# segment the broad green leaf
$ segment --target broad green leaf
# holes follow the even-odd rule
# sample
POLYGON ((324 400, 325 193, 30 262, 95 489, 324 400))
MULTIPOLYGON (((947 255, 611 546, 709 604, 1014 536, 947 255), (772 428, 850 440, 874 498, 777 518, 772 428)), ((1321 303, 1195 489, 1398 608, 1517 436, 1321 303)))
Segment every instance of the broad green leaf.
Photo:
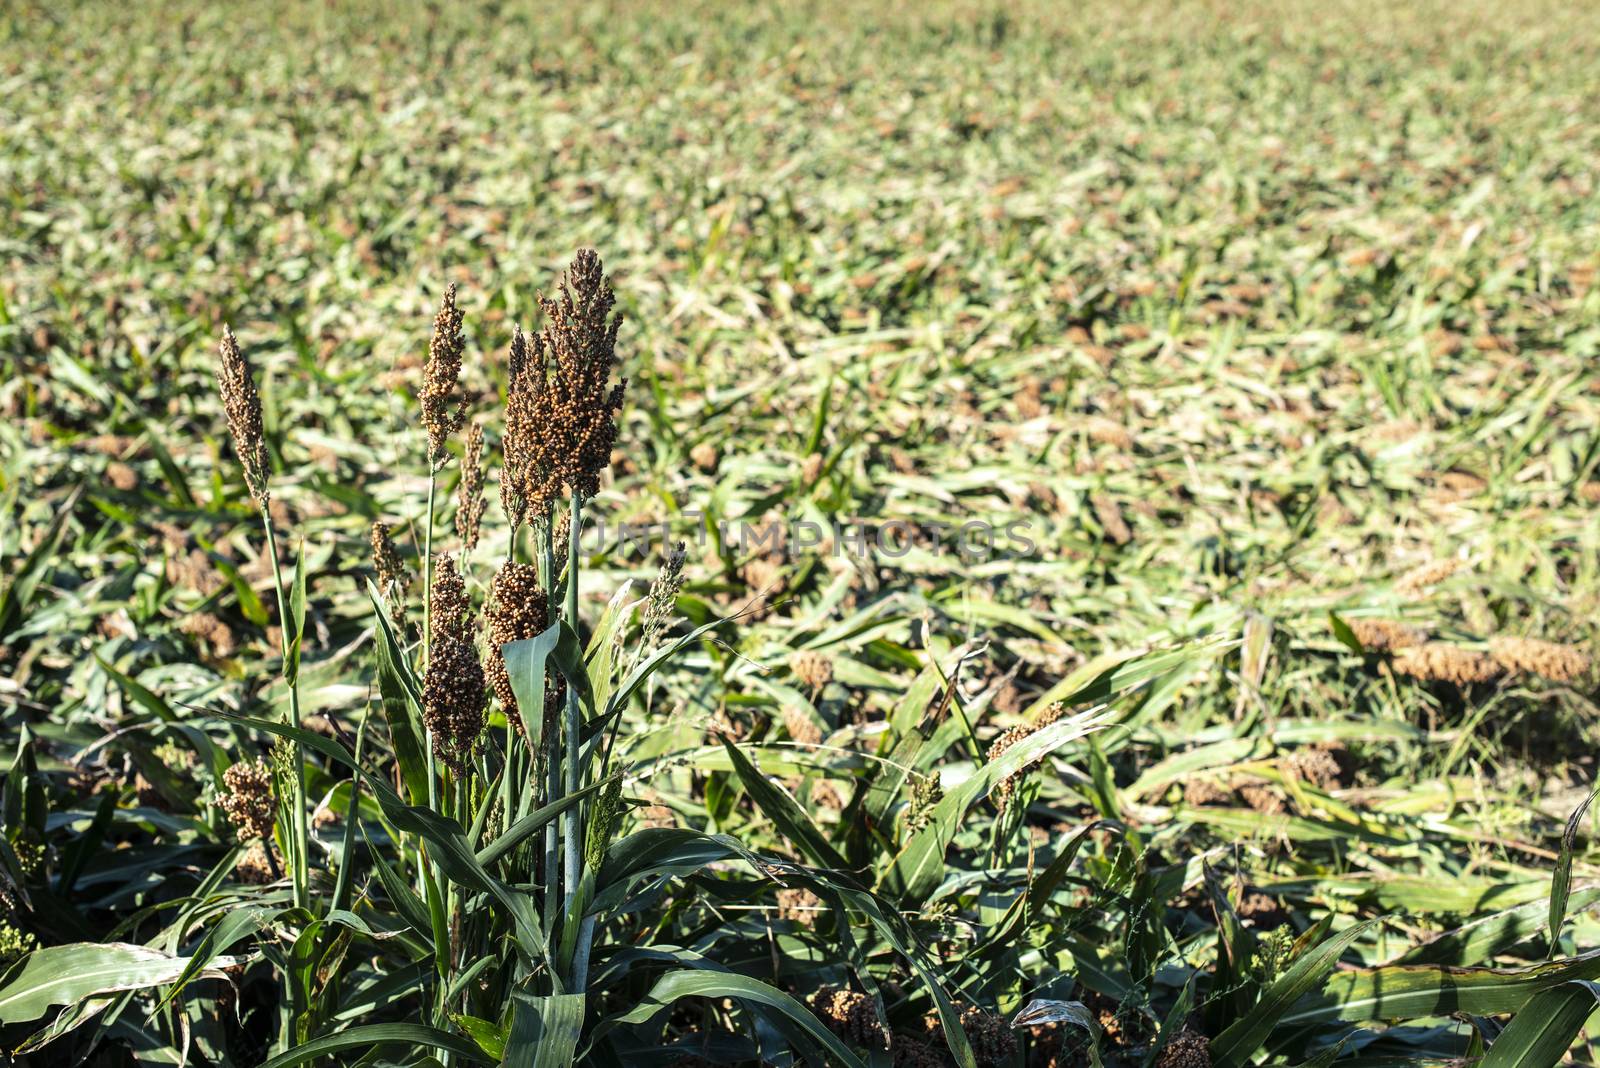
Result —
POLYGON ((1353 926, 1301 955, 1286 973, 1265 990, 1256 1005, 1244 1016, 1225 1029, 1211 1044, 1212 1063, 1217 1068, 1240 1068, 1266 1040, 1285 1013, 1303 996, 1318 986, 1332 970, 1345 950, 1376 921, 1369 921, 1353 926))
POLYGON ((512 1025, 501 1063, 507 1068, 569 1068, 573 1064, 585 1017, 586 998, 584 994, 534 996, 514 991, 512 1025))
POLYGON ((397 1045, 407 1049, 416 1047, 453 1053, 475 1063, 485 1064, 492 1063, 474 1042, 462 1037, 424 1025, 407 1023, 386 1023, 360 1026, 305 1042, 266 1061, 260 1068, 286 1068, 311 1063, 329 1054, 351 1049, 371 1049, 386 1045, 397 1045))
POLYGON ((780 990, 746 976, 722 972, 685 969, 668 973, 657 980, 643 1000, 633 1010, 606 1018, 601 1027, 645 1023, 668 1011, 673 1003, 684 997, 733 998, 754 1012, 760 1013, 778 1030, 803 1050, 816 1048, 827 1053, 827 1064, 857 1068, 866 1068, 866 1064, 815 1018, 805 1005, 780 990))
MULTIPOLYGON (((50 1007, 73 1004, 108 993, 144 989, 173 983, 188 971, 191 958, 173 956, 147 947, 125 943, 76 943, 37 949, 10 968, 0 980, 0 1025, 38 1020, 50 1007)), ((234 958, 217 957, 200 973, 214 978, 223 977, 222 969, 241 963, 234 958)))
POLYGON ((844 858, 834 849, 820 829, 794 798, 763 775, 731 741, 724 737, 722 742, 736 773, 757 806, 774 822, 781 834, 818 864, 832 869, 845 869, 848 865, 844 858))
POLYGON ((1584 981, 1572 981, 1542 992, 1529 1000, 1490 1047, 1479 1068, 1548 1068, 1561 1063, 1600 1001, 1600 985, 1584 981))

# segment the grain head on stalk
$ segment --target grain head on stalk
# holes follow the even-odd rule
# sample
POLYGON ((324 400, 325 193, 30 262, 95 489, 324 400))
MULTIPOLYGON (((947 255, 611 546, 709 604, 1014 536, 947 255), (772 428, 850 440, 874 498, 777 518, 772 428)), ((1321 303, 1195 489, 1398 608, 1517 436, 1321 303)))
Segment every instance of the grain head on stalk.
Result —
POLYGON ((613 314, 615 296, 604 275, 600 258, 592 250, 580 250, 560 283, 556 298, 539 297, 546 324, 530 341, 518 330, 513 338, 509 359, 502 501, 514 526, 531 514, 536 517, 564 490, 586 498, 598 491, 599 474, 609 465, 616 438, 615 412, 621 407, 626 381, 611 382, 620 317, 613 314))
POLYGON ((485 675, 473 637, 473 618, 463 582, 452 556, 442 555, 435 562, 432 587, 429 593, 433 631, 423 689, 424 716, 436 756, 459 775, 485 725, 486 691, 485 675))
POLYGON ((468 426, 457 494, 456 530, 465 550, 469 552, 476 548, 480 535, 481 521, 485 506, 482 469, 483 429, 481 423, 473 422, 468 426))
POLYGON ((266 508, 270 500, 267 488, 267 460, 260 400, 251 370, 230 328, 224 324, 220 344, 216 375, 235 451, 240 461, 248 491, 258 508, 266 508))
POLYGON ((508 561, 500 569, 493 581, 486 613, 489 642, 488 667, 489 680, 505 714, 518 732, 522 734, 523 726, 501 649, 506 643, 532 638, 545 630, 549 623, 548 598, 538 582, 538 569, 535 565, 508 561))
POLYGON ((462 314, 456 305, 456 289, 453 283, 447 287, 435 319, 420 393, 421 419, 427 435, 430 465, 436 471, 447 461, 446 441, 464 424, 466 400, 458 385, 465 343, 462 327, 462 314))

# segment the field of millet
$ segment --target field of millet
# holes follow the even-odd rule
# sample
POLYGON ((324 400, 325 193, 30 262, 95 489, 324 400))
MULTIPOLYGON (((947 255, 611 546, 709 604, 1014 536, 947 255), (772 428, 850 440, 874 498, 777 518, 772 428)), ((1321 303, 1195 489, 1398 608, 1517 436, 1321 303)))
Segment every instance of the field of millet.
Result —
POLYGON ((273 3, 19 2, 0 10, 0 1054, 24 1065, 792 1065, 1136 1068, 1594 1062, 1600 974, 1600 841, 1596 835, 1600 604, 1600 12, 1537 0, 1372 7, 1352 3, 834 4, 273 3))

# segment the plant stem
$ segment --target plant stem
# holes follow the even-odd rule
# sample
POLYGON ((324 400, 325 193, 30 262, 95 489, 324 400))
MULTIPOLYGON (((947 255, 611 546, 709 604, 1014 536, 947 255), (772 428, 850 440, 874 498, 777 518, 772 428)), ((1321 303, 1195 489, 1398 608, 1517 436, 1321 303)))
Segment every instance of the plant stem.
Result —
MULTIPOLYGON (((545 923, 547 936, 553 937, 559 910, 559 835, 556 820, 546 825, 544 866, 545 890, 545 923)), ((552 509, 546 507, 543 525, 539 529, 540 548, 544 571, 544 581, 550 617, 554 617, 556 602, 553 586, 556 580, 552 509)), ((559 757, 555 739, 547 735, 541 739, 540 747, 546 759, 544 782, 535 786, 542 786, 547 805, 560 796, 559 757)), ((532 766, 529 771, 537 775, 539 753, 531 753, 532 766)), ((544 709, 534 711, 543 722, 544 709)))
MULTIPOLYGON (((577 687, 569 681, 566 694, 565 737, 565 795, 576 794, 581 787, 579 761, 582 715, 577 687)), ((569 914, 576 896, 580 877, 582 843, 580 805, 574 805, 564 814, 565 890, 565 910, 569 922, 577 919, 569 914)), ((579 578, 578 545, 580 539, 582 498, 576 491, 572 494, 568 542, 568 568, 566 594, 565 621, 575 636, 578 630, 578 582, 579 578)))
MULTIPOLYGON (((304 743, 296 740, 294 754, 293 805, 294 815, 290 862, 293 866, 293 899, 297 907, 309 910, 309 832, 305 801, 306 794, 305 771, 306 757, 304 743)), ((275 535, 269 511, 262 507, 261 515, 273 572, 280 631, 280 647, 289 695, 288 723, 299 729, 301 721, 297 679, 290 681, 287 677, 287 653, 290 621, 279 560, 275 535)))
MULTIPOLYGON (((431 593, 433 562, 432 549, 435 505, 436 477, 430 456, 430 466, 425 524, 424 555, 424 586, 423 667, 425 673, 431 651, 431 593)), ((438 777, 431 730, 424 724, 427 746, 426 756, 429 800, 429 809, 439 812, 437 785, 438 777)))

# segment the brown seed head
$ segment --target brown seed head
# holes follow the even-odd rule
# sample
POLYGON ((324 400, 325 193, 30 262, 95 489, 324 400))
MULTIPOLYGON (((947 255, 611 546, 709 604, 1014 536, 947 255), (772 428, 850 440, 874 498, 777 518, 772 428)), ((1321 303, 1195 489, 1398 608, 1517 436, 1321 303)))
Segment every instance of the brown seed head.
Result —
POLYGON ((267 487, 267 461, 260 401, 250 367, 244 357, 230 328, 224 324, 220 347, 216 375, 236 453, 240 460, 247 488, 258 508, 266 508, 270 499, 267 487))
POLYGON ((246 841, 255 838, 270 839, 275 821, 276 809, 272 789, 272 776, 269 768, 262 760, 235 763, 226 769, 223 776, 225 791, 219 798, 218 803, 235 827, 240 841, 246 841))
POLYGON ((430 462, 435 470, 443 466, 447 458, 446 443, 450 435, 460 428, 465 418, 465 395, 458 396, 458 382, 465 342, 462 330, 462 314, 456 305, 456 286, 452 283, 447 287, 436 316, 420 393, 421 419, 428 436, 430 462))
POLYGON ((1154 1068, 1211 1068, 1212 1062, 1208 1038, 1200 1031, 1186 1027, 1170 1040, 1155 1057, 1154 1068))
POLYGON ((822 906, 822 900, 812 891, 803 887, 781 887, 776 893, 778 919, 794 922, 809 927, 813 925, 822 906))
POLYGON ((505 714, 520 734, 523 728, 501 648, 505 644, 534 637, 546 629, 549 623, 548 604, 545 593, 538 584, 538 571, 534 565, 508 561, 503 565, 493 581, 486 615, 489 638, 488 667, 489 680, 505 714))
MULTIPOLYGON (((980 1068, 999 1068, 1009 1062, 1016 1049, 1015 1037, 1004 1018, 991 1011, 969 1004, 958 1003, 960 1025, 968 1038, 975 1059, 980 1068)), ((930 1013, 923 1023, 924 1029, 934 1042, 944 1042, 944 1033, 942 1023, 936 1014, 930 1013)))
POLYGON ((598 491, 598 475, 609 463, 616 437, 615 412, 620 409, 626 382, 610 383, 620 316, 613 316, 614 294, 604 277, 601 261, 592 250, 580 250, 560 283, 556 299, 539 297, 546 323, 531 345, 513 343, 507 412, 508 468, 512 469, 523 512, 537 512, 562 489, 587 497, 598 491))
MULTIPOLYGON (((987 762, 993 762, 1019 742, 1065 716, 1066 706, 1058 701, 1034 722, 1026 723, 1010 728, 1003 732, 992 742, 987 754, 987 762)), ((1004 807, 1017 786, 1030 774, 1042 765, 1043 757, 1030 762, 1001 781, 993 788, 998 805, 1004 807)))
POLYGON ((695 445, 690 452, 690 460, 700 471, 709 473, 716 471, 720 458, 720 454, 715 444, 708 442, 702 442, 695 445))
POLYGON ((872 998, 866 994, 846 989, 826 988, 811 996, 811 1005, 819 1020, 840 1038, 856 1046, 886 1051, 889 1047, 889 1034, 872 998))
POLYGON ((470 553, 479 541, 481 519, 486 506, 482 468, 483 432, 481 424, 475 421, 468 426, 465 442, 465 450, 457 493, 458 506, 455 521, 456 530, 465 550, 470 553))
POLYGON ((1420 645, 1427 640, 1428 634, 1421 628, 1390 620, 1368 619, 1354 619, 1349 621, 1349 626, 1364 650, 1371 653, 1386 652, 1420 645))
POLYGON ((822 730, 804 710, 794 705, 785 705, 782 714, 784 724, 792 740, 803 745, 816 745, 822 740, 823 734, 822 730))
POLYGON ((473 643, 451 635, 436 633, 430 649, 423 687, 424 720, 430 732, 435 755, 456 773, 461 773, 485 725, 486 686, 483 670, 473 643))
POLYGON ((1465 567, 1466 562, 1458 558, 1447 558, 1428 562, 1409 571, 1395 581, 1394 591, 1401 596, 1414 598, 1423 594, 1431 587, 1440 583, 1465 567))
POLYGON ((1589 658, 1584 652, 1573 646, 1536 639, 1501 636, 1496 636, 1490 640, 1491 656, 1508 672, 1538 675, 1555 681, 1570 682, 1582 677, 1589 668, 1589 658))
POLYGON ((1442 642, 1429 642, 1421 646, 1403 651, 1393 659, 1392 666, 1397 673, 1424 680, 1446 681, 1459 686, 1491 681, 1501 674, 1503 667, 1490 655, 1462 648, 1442 642))
POLYGON ((443 636, 469 643, 474 628, 470 604, 466 595, 463 579, 458 571, 453 556, 441 554, 435 557, 430 596, 430 623, 434 637, 443 636))
POLYGON ((410 578, 393 543, 388 526, 380 521, 374 521, 369 532, 374 567, 377 573, 379 591, 389 599, 392 611, 397 619, 402 615, 405 593, 410 578))
POLYGON ((819 691, 833 680, 833 665, 831 659, 816 651, 803 650, 795 653, 789 659, 788 666, 795 679, 812 692, 819 691))

